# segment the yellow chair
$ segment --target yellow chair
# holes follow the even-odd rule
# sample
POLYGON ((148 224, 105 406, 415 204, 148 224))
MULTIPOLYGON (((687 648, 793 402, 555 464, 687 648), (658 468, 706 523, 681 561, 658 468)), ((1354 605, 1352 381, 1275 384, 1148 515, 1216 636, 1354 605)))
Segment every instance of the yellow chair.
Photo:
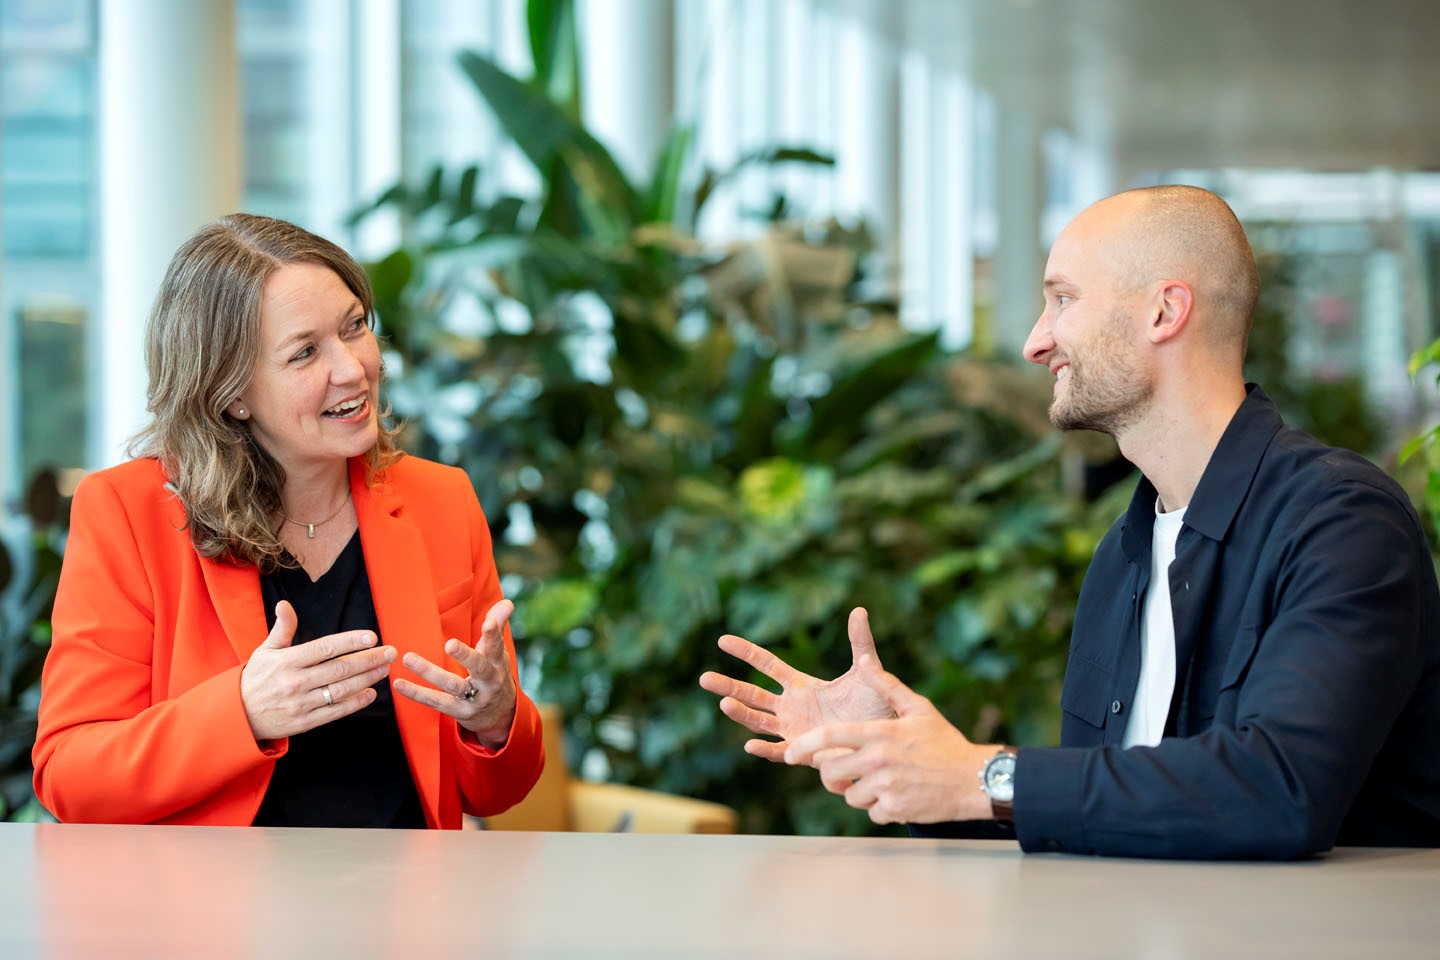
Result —
POLYGON ((617 784, 592 782, 571 778, 564 753, 562 715, 557 705, 539 704, 547 764, 539 780, 525 800, 505 813, 484 819, 485 829, 547 831, 728 834, 736 832, 736 812, 731 808, 721 804, 617 784))

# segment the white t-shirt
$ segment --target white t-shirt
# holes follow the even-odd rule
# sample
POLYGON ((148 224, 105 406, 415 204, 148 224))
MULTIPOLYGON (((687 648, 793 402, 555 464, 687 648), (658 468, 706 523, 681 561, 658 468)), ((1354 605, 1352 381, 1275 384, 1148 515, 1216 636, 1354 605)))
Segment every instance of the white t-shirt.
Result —
POLYGON ((1174 691, 1176 670, 1175 637, 1168 572, 1175 555, 1176 547, 1186 508, 1162 514, 1157 497, 1153 530, 1150 582, 1143 603, 1141 627, 1141 669, 1128 723, 1122 742, 1123 747, 1157 745, 1162 738, 1174 691))

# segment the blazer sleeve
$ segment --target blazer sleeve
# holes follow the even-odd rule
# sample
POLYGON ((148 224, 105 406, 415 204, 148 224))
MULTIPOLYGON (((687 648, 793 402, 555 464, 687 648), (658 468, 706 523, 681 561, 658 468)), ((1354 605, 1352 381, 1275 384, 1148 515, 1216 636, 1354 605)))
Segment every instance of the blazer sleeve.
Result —
MULTIPOLYGON (((515 714, 507 741, 499 749, 490 749, 464 734, 459 725, 452 722, 451 746, 455 754, 455 768, 466 814, 480 817, 496 815, 512 807, 526 796, 537 781, 545 762, 539 711, 520 687, 517 658, 508 623, 504 630, 504 641, 516 692, 515 714)), ((467 479, 464 492, 472 550, 473 584, 471 637, 478 640, 485 617, 493 605, 503 599, 488 526, 478 501, 467 479)))
POLYGON ((1015 809, 1017 835, 1023 849, 1131 856, 1288 859, 1312 855, 1333 847, 1345 817, 1424 668, 1425 646, 1438 624, 1432 622, 1434 575, 1423 538, 1409 514, 1385 491, 1362 481, 1336 484, 1289 532, 1275 583, 1275 616, 1269 623, 1243 629, 1221 679, 1219 699, 1233 701, 1235 725, 1216 724, 1194 736, 1167 738, 1154 747, 1022 748, 1017 763, 1015 809))
MULTIPOLYGON (((72 523, 54 609, 52 646, 44 667, 37 737, 33 752, 35 790, 41 802, 61 821, 142 823, 184 818, 181 812, 255 773, 284 749, 262 751, 250 730, 239 692, 240 665, 227 667, 174 695, 158 700, 153 677, 182 637, 157 635, 156 587, 150 577, 170 575, 157 555, 141 545, 157 541, 138 528, 120 493, 102 476, 90 476, 78 486, 72 505, 72 523)), ((167 523, 160 511, 138 511, 139 522, 167 523)), ((181 616, 176 631, 189 629, 181 616)))

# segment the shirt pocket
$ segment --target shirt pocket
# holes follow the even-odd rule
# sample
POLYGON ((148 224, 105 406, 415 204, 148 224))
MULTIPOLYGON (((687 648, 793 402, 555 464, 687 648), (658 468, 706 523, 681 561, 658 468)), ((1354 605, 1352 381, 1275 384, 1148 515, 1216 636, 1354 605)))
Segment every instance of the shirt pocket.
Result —
POLYGON ((1085 659, 1074 659, 1068 664, 1061 702, 1062 712, 1097 730, 1103 729, 1110 713, 1113 679, 1110 671, 1085 659))
POLYGON ((1258 650, 1260 631, 1252 626, 1242 626, 1237 633, 1235 642, 1225 658, 1212 710, 1201 711, 1202 715, 1209 713, 1209 717, 1202 717, 1202 725, 1214 723, 1230 727, 1235 727, 1238 696, 1258 650))
POLYGON ((473 645, 475 638, 471 636, 472 628, 471 606, 475 576, 471 574, 437 592, 436 599, 443 634, 446 639, 453 637, 468 645, 473 645))

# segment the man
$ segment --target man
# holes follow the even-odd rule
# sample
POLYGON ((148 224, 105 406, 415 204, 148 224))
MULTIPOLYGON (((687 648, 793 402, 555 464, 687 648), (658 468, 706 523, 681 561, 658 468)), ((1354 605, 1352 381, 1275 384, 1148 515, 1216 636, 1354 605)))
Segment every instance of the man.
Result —
POLYGON ((771 760, 815 765, 826 787, 879 822, 907 822, 919 835, 974 835, 977 820, 1010 822, 1023 849, 1157 857, 1296 858, 1344 844, 1440 846, 1440 594, 1421 525, 1401 488, 1370 463, 1285 426, 1265 393, 1242 379, 1242 363, 1259 285, 1255 262, 1242 228, 1222 199, 1194 187, 1162 187, 1121 193, 1087 208, 1063 231, 1052 249, 1044 279, 1045 306, 1024 348, 1026 359, 1047 366, 1055 379, 1051 419, 1059 428, 1106 431, 1143 474, 1130 506, 1098 546, 1079 599, 1063 693, 1061 747, 1040 748, 971 743, 925 700, 881 669, 863 609, 849 618, 854 665, 835 681, 819 682, 739 637, 722 637, 720 647, 782 684, 779 694, 711 672, 700 679, 730 718, 771 740, 750 740, 746 751, 771 760))

